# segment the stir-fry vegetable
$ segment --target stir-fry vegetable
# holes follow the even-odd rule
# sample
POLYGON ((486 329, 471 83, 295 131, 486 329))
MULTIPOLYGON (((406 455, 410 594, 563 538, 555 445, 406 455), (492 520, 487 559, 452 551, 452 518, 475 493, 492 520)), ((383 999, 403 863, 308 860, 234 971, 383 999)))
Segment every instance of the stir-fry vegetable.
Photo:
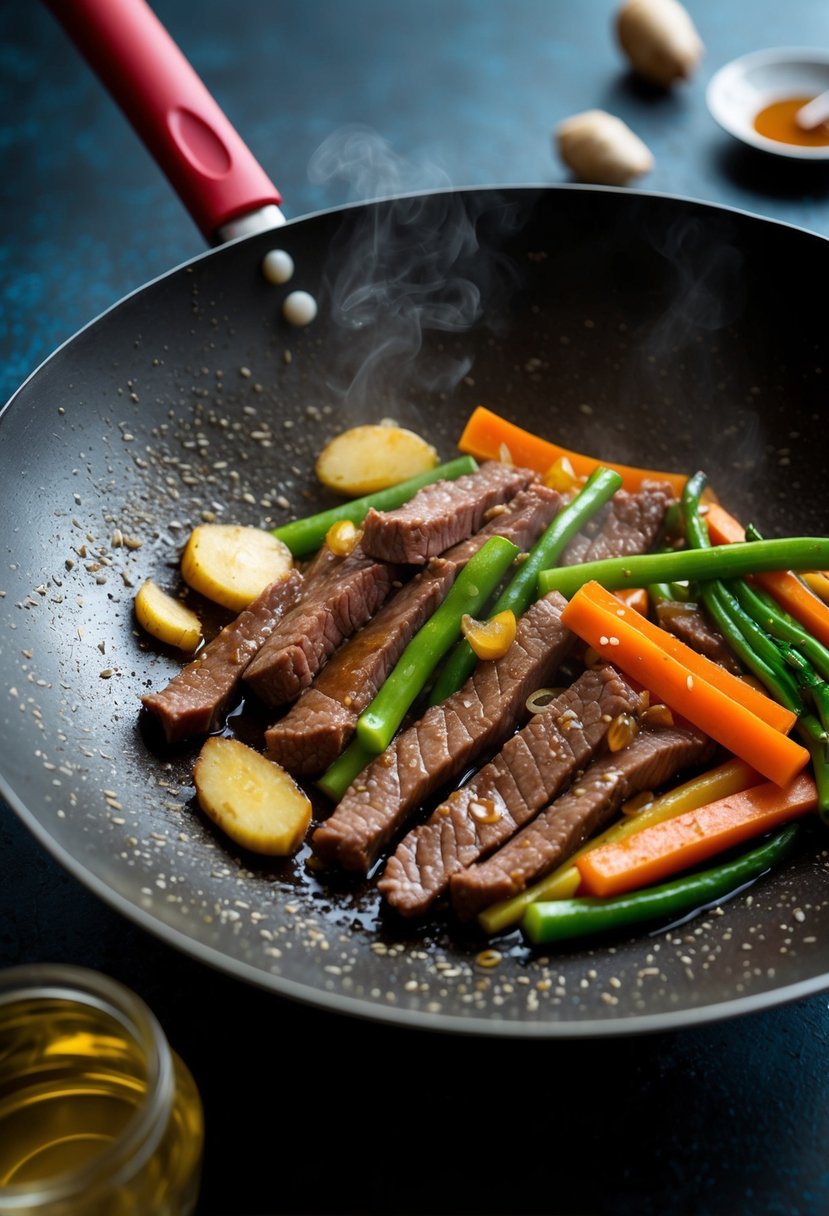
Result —
POLYGON ((627 893, 689 868, 816 809, 817 793, 813 777, 807 773, 798 776, 783 788, 772 782, 761 784, 643 829, 625 839, 600 846, 585 853, 575 862, 583 880, 581 890, 589 895, 606 897, 627 893))
MULTIPOLYGON (((799 715, 804 709, 795 679, 786 668, 781 655, 770 638, 750 615, 746 613, 735 596, 719 578, 699 584, 699 595, 710 617, 716 624, 745 668, 755 675, 775 699, 799 715)), ((705 475, 699 471, 686 482, 681 501, 686 538, 689 545, 698 550, 710 550, 711 544, 707 530, 699 512, 700 499, 707 482, 705 475)))
POLYGON ((686 479, 683 475, 612 463, 577 453, 546 440, 511 423, 494 412, 483 407, 477 407, 471 415, 458 442, 458 449, 481 459, 511 459, 513 463, 544 473, 560 458, 567 458, 578 476, 587 477, 601 465, 620 473, 625 490, 637 491, 644 480, 660 480, 669 482, 678 495, 686 479))
POLYGON ((360 715, 356 726, 358 740, 368 751, 377 754, 388 746, 410 707, 423 689, 441 659, 460 636, 462 617, 466 614, 474 616, 482 609, 519 551, 518 546, 498 535, 490 538, 472 558, 458 576, 445 600, 407 646, 395 667, 372 702, 360 715))
MULTIPOLYGON (((763 572, 759 570, 743 572, 753 574, 756 581, 777 600, 780 605, 784 608, 817 639, 829 647, 829 605, 810 590, 792 571, 793 569, 763 572)), ((714 545, 723 546, 742 542, 747 535, 741 524, 719 504, 710 504, 705 518, 710 539, 714 545)), ((755 529, 751 529, 751 538, 757 540, 759 536, 755 529)), ((816 562, 812 570, 822 569, 824 563, 816 562)), ((810 567, 796 567, 807 572, 810 567)))
POLYGON ((193 777, 199 804, 206 815, 235 842, 253 852, 269 855, 289 855, 299 848, 311 819, 311 802, 287 772, 259 752, 235 739, 212 735, 205 743, 195 763, 193 777))
POLYGON ((544 570, 539 574, 539 590, 543 594, 556 589, 569 598, 586 582, 597 581, 609 590, 617 590, 663 582, 694 580, 725 579, 763 572, 789 570, 808 570, 824 564, 829 558, 829 538, 815 537, 798 537, 711 547, 707 549, 692 549, 608 559, 571 566, 544 570))
POLYGON ((321 547, 330 526, 345 519, 359 525, 371 507, 380 510, 391 510, 403 505, 420 489, 426 485, 442 480, 454 480, 463 475, 474 473, 478 467, 477 463, 472 457, 467 455, 428 470, 417 476, 389 488, 351 500, 317 514, 297 520, 274 529, 273 535, 286 544, 295 557, 307 557, 321 547))
POLYGON ((591 838, 557 868, 517 895, 492 905, 479 914, 479 923, 486 932, 494 934, 518 924, 529 905, 538 901, 561 900, 575 896, 581 884, 581 876, 575 863, 578 858, 588 851, 603 844, 622 840, 644 828, 758 784, 761 778, 750 766, 735 758, 694 777, 656 797, 635 814, 626 814, 598 836, 591 838))
MULTIPOLYGON (((540 571, 555 563, 569 542, 622 485, 620 474, 602 466, 593 471, 578 496, 560 511, 533 547, 493 606, 492 616, 508 610, 519 616, 527 609, 538 593, 538 576, 540 571)), ((437 704, 462 687, 474 669, 478 657, 464 638, 457 645, 448 658, 437 678, 430 694, 430 704, 437 704)))
POLYGON ((614 663, 689 721, 779 785, 786 785, 808 762, 809 753, 780 730, 770 725, 742 701, 735 700, 718 685, 680 660, 672 641, 666 647, 644 632, 642 619, 596 583, 589 583, 576 593, 562 613, 562 621, 608 661, 614 663))
POLYGON ((193 529, 181 557, 181 573, 185 582, 198 593, 234 612, 240 612, 256 599, 270 584, 289 575, 293 565, 291 552, 283 542, 262 529, 230 524, 202 524, 193 529))
POLYGON ((194 652, 202 641, 202 627, 198 616, 183 603, 166 592, 150 579, 145 579, 135 596, 134 607, 136 618, 143 629, 159 641, 188 653, 194 652))
POLYGON ((316 461, 315 470, 321 483, 337 492, 351 496, 366 495, 383 490, 434 469, 438 462, 438 455, 435 448, 415 432, 397 425, 380 423, 356 426, 341 432, 326 444, 316 461))
POLYGON ((799 831, 797 824, 790 824, 761 844, 732 860, 698 873, 693 873, 667 883, 612 898, 589 897, 533 903, 528 907, 521 923, 522 930, 531 943, 536 945, 593 935, 643 923, 683 917, 733 895, 783 860, 793 847, 799 831))

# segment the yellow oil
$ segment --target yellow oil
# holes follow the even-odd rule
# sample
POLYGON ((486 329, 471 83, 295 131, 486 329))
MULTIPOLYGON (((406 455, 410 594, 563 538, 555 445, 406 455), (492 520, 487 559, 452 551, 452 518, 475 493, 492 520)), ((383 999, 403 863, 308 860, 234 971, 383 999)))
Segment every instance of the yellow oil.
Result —
MULTIPOLYGON (((59 1189, 72 1173, 83 1172, 82 1193, 65 1208, 75 1216, 130 1216, 152 1212, 154 1216, 182 1216, 195 1206, 203 1130, 202 1110, 198 1092, 186 1066, 174 1055, 176 1089, 160 1130, 146 1129, 150 1078, 142 1044, 106 1009, 59 996, 43 995, 0 1004, 0 1211, 5 1211, 2 1188, 59 1189)), ((25 1206, 21 1200, 20 1212, 63 1212, 64 1207, 25 1206)))

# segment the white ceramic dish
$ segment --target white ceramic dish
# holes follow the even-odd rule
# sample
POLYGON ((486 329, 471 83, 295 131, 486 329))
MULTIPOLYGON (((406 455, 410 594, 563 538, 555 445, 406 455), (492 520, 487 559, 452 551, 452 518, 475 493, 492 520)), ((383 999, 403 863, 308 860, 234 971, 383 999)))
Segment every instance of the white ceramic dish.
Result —
POLYGON ((813 147, 785 143, 759 134, 752 125, 758 112, 775 101, 794 96, 811 97, 829 89, 829 51, 804 48, 775 48, 752 52, 721 67, 710 80, 706 92, 706 100, 711 114, 723 129, 746 144, 782 157, 804 160, 829 160, 829 146, 813 147))

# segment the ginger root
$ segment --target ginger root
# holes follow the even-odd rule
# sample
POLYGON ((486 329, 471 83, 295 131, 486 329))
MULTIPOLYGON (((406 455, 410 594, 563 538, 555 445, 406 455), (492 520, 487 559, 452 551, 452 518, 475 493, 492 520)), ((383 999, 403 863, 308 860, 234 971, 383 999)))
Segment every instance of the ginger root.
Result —
POLYGON ((623 185, 652 169, 654 162, 651 152, 641 139, 619 118, 601 110, 590 110, 572 116, 562 121, 556 128, 554 134, 560 158, 580 181, 610 185, 623 185))
POLYGON ((696 68, 704 50, 704 46, 688 12, 678 0, 627 0, 616 13, 616 32, 619 44, 634 70, 642 77, 667 89, 678 80, 689 78, 696 68))

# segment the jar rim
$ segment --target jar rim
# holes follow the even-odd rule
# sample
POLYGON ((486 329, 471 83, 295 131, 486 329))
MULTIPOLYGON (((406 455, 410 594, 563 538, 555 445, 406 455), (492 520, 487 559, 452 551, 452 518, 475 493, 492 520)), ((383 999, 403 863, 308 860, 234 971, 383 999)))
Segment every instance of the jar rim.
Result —
POLYGON ((175 1082, 172 1052, 160 1023, 142 998, 124 985, 101 972, 70 964, 37 963, 0 969, 0 1009, 24 999, 40 998, 68 1000, 106 1014, 139 1046, 146 1065, 146 1094, 116 1138, 92 1158, 79 1166, 31 1183, 15 1183, 0 1187, 0 1216, 25 1200, 46 1204, 70 1199, 78 1193, 93 1191, 102 1177, 106 1176, 107 1186, 116 1186, 138 1172, 156 1149, 165 1131, 173 1106, 175 1082))

